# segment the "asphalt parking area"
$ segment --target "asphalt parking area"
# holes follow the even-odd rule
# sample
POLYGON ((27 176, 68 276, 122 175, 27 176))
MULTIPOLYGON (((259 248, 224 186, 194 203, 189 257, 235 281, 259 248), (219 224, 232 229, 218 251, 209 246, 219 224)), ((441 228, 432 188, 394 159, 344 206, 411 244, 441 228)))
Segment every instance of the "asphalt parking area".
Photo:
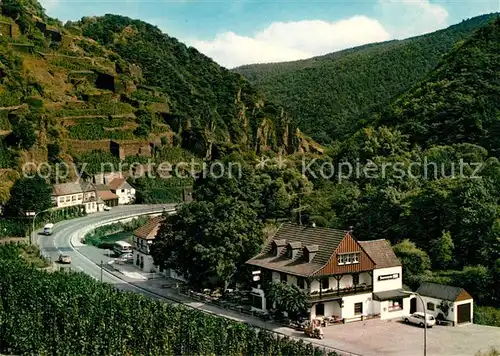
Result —
MULTIPOLYGON (((342 343, 343 349, 366 356, 404 356, 423 355, 424 330, 420 327, 404 323, 398 320, 369 320, 332 326, 324 328, 324 339, 320 342, 325 345, 338 346, 342 343)), ((486 351, 492 347, 500 348, 500 328, 470 324, 456 327, 446 326, 435 326, 427 330, 427 356, 474 356, 477 351, 486 351)))

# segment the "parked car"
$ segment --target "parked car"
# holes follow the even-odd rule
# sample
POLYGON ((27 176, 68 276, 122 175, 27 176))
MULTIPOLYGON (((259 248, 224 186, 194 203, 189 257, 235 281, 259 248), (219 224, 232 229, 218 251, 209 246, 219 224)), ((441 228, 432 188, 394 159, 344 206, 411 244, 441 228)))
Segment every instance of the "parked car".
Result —
POLYGON ((124 262, 129 261, 133 259, 133 254, 131 253, 124 253, 119 256, 118 260, 124 262))
POLYGON ((112 208, 106 205, 104 207, 105 212, 106 211, 110 211, 111 209, 112 208))
POLYGON ((66 255, 60 254, 58 259, 59 263, 65 264, 69 264, 71 263, 71 259, 70 256, 66 255))
MULTIPOLYGON (((424 327, 424 322, 425 318, 423 312, 417 312, 407 316, 403 317, 403 321, 406 323, 410 323, 418 325, 422 327, 424 327)), ((435 320, 434 316, 428 314, 427 317, 427 327, 430 328, 436 324, 436 320, 435 320)))

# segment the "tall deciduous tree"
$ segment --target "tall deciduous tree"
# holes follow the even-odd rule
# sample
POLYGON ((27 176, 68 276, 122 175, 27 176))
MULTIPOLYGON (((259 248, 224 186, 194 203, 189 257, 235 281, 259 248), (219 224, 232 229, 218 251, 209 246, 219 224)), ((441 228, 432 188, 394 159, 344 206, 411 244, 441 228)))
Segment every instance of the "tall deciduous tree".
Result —
POLYGON ((453 260, 453 254, 454 244, 450 232, 444 232, 444 230, 440 238, 431 241, 430 254, 432 258, 433 263, 437 268, 444 269, 448 268, 453 260))
POLYGON ((6 207, 6 213, 11 216, 25 216, 27 212, 38 212, 47 209, 52 205, 51 200, 52 188, 44 179, 37 175, 30 177, 24 177, 16 181, 13 186, 10 193, 10 198, 6 207))
POLYGON ((32 147, 36 142, 36 134, 32 123, 24 119, 22 119, 15 125, 13 127, 12 133, 9 135, 8 140, 10 144, 15 145, 19 148, 28 149, 32 147))
MULTIPOLYGON (((289 317, 294 319, 301 314, 307 312, 307 307, 308 299, 305 293, 300 290, 296 285, 278 282, 269 282, 264 286, 266 295, 275 305, 277 310, 288 313, 289 317)), ((271 305, 266 307, 270 309, 271 305)))
POLYGON ((171 268, 184 275, 193 287, 204 287, 227 286, 246 261, 258 252, 263 240, 263 227, 256 213, 244 203, 232 198, 220 197, 213 202, 203 201, 191 203, 180 208, 177 214, 168 218, 161 228, 152 247, 152 253, 155 263, 166 268, 171 268))
POLYGON ((416 244, 406 239, 393 247, 394 252, 401 261, 403 266, 403 273, 404 283, 410 285, 415 285, 419 277, 431 268, 431 264, 430 259, 426 252, 416 247, 416 244))

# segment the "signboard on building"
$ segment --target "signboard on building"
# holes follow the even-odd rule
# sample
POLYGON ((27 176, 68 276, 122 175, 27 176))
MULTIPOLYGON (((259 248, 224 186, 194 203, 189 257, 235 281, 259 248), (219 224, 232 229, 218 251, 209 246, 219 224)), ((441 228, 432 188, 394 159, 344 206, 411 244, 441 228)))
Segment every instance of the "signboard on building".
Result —
POLYGON ((381 281, 396 279, 398 279, 400 277, 399 273, 393 273, 395 274, 382 275, 378 276, 378 280, 381 281))

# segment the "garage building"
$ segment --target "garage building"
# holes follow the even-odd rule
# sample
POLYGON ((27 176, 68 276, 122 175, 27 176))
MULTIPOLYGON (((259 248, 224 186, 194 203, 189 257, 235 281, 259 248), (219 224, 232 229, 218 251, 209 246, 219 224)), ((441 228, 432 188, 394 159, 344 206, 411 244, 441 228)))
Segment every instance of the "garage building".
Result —
MULTIPOLYGON (((454 326, 473 322, 473 299, 471 295, 462 288, 434 283, 424 283, 418 288, 417 293, 420 294, 424 302, 427 313, 437 317, 441 312, 445 317, 445 319, 451 322, 454 326)), ((414 297, 410 302, 410 312, 412 313, 416 311, 423 312, 423 305, 414 297)))

